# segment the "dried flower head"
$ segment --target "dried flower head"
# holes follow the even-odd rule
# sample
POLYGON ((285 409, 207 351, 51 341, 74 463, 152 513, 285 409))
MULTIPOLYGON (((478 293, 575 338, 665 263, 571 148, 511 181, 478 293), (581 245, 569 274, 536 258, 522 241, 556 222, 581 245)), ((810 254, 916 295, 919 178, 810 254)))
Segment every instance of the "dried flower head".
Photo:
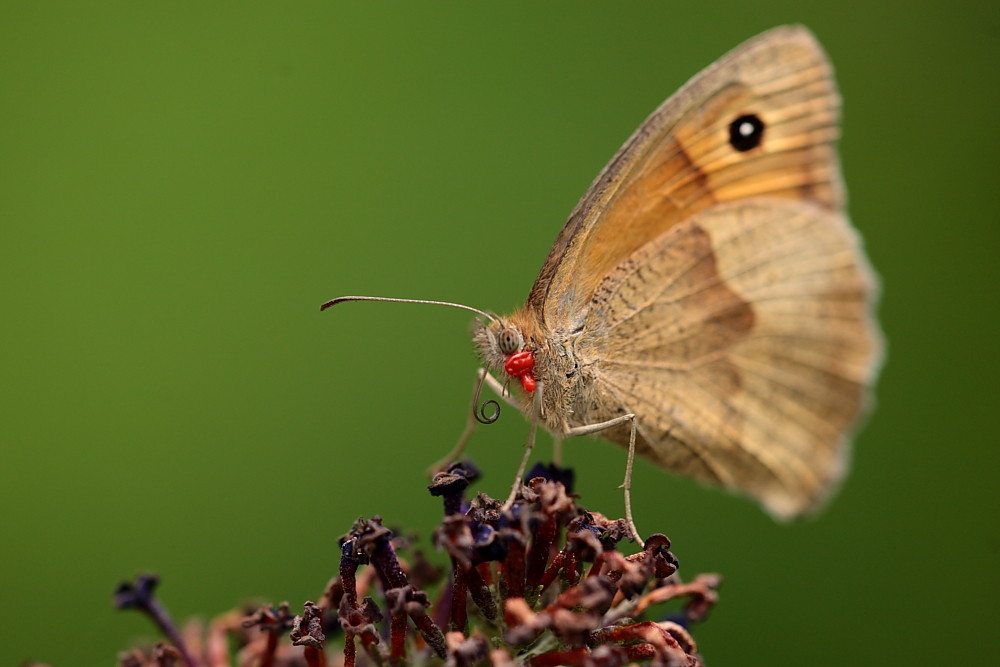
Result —
POLYGON ((450 560, 449 570, 433 566, 410 544, 385 527, 379 516, 358 520, 340 542, 341 566, 317 603, 307 602, 294 618, 287 603, 222 615, 207 628, 192 626, 180 633, 152 595, 157 579, 147 576, 119 587, 115 597, 120 608, 137 608, 150 615, 170 641, 148 651, 135 650, 119 657, 121 665, 228 665, 233 656, 239 665, 290 666, 444 665, 458 667, 477 665, 581 665, 607 667, 643 662, 654 665, 691 667, 703 664, 687 625, 703 620, 716 601, 720 577, 704 574, 685 584, 676 575, 678 563, 664 534, 649 535, 640 551, 626 555, 617 548, 629 535, 627 524, 581 508, 572 492, 572 471, 552 466, 536 466, 515 501, 508 506, 482 493, 469 500, 465 494, 480 472, 465 462, 436 475, 428 489, 443 502, 444 515, 434 535, 434 543, 450 560), (685 602, 670 620, 645 618, 663 603, 679 599, 685 602))

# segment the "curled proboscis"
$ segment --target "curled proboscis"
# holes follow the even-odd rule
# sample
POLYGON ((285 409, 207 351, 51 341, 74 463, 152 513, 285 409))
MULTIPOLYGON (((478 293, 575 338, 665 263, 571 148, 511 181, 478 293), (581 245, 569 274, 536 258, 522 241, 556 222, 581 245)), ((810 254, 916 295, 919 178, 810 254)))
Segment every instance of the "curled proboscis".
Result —
POLYGON ((499 418, 501 410, 499 403, 494 399, 487 400, 480 404, 480 394, 488 372, 484 369, 480 369, 480 376, 473 401, 473 414, 476 420, 482 424, 492 424, 499 418), (492 411, 489 410, 492 405, 492 411))
POLYGON ((475 416, 477 421, 482 424, 490 424, 495 422, 499 418, 501 410, 499 404, 496 400, 490 399, 479 405, 476 411, 475 416), (492 412, 487 412, 491 405, 492 407, 492 412))

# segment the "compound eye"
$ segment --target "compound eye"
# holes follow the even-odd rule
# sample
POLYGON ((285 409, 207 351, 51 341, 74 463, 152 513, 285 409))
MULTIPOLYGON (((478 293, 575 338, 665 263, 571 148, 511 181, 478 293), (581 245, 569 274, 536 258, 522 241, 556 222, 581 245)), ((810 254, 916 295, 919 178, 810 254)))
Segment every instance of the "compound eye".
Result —
POLYGON ((505 328, 498 334, 498 344, 500 352, 506 355, 512 354, 520 350, 522 342, 522 338, 520 334, 516 329, 510 328, 505 328))

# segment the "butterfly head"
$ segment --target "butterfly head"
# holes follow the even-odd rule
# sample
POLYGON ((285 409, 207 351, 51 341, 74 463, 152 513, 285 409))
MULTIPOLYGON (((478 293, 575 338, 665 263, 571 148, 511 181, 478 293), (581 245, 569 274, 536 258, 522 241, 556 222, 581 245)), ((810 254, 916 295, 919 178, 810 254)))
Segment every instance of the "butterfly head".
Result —
POLYGON ((511 322, 500 319, 495 319, 479 325, 474 336, 474 340, 482 359, 489 370, 498 372, 502 370, 508 376, 519 380, 523 389, 528 392, 533 392, 536 388, 536 381, 533 373, 535 361, 533 351, 526 348, 524 335, 519 327, 511 322))

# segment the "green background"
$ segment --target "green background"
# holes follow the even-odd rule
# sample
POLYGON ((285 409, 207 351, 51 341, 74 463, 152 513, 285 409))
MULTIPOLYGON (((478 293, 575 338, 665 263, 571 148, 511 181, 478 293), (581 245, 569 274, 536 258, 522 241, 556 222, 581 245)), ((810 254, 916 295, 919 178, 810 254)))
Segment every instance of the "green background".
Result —
MULTIPOLYGON (((639 122, 686 79, 745 39, 779 23, 810 25, 832 57, 845 101, 842 152, 851 212, 885 285, 880 314, 890 343, 875 414, 857 444, 852 474, 827 512, 813 522, 778 526, 752 504, 640 465, 635 475, 637 522, 670 535, 684 575, 716 570, 727 576, 720 607, 695 633, 709 665, 976 664, 999 651, 993 619, 998 591, 997 443, 998 221, 998 5, 984 2, 796 2, 659 3, 3 2, 0 6, 0 508, 0 664, 31 658, 63 665, 108 664, 133 638, 153 634, 144 618, 111 610, 111 592, 119 580, 150 569, 162 574, 161 596, 175 616, 214 615, 253 595, 294 604, 317 597, 338 563, 335 542, 356 516, 375 514, 427 536, 440 512, 420 471, 449 448, 464 422, 475 359, 467 338, 470 317, 455 310, 355 303, 320 315, 318 303, 344 293, 449 299, 503 312, 521 303, 563 220, 596 173, 639 122)), ((622 452, 595 439, 566 443, 587 506, 619 516, 622 452)), ((478 489, 501 495, 516 465, 526 424, 511 412, 476 436, 471 453, 489 474, 478 489)))

